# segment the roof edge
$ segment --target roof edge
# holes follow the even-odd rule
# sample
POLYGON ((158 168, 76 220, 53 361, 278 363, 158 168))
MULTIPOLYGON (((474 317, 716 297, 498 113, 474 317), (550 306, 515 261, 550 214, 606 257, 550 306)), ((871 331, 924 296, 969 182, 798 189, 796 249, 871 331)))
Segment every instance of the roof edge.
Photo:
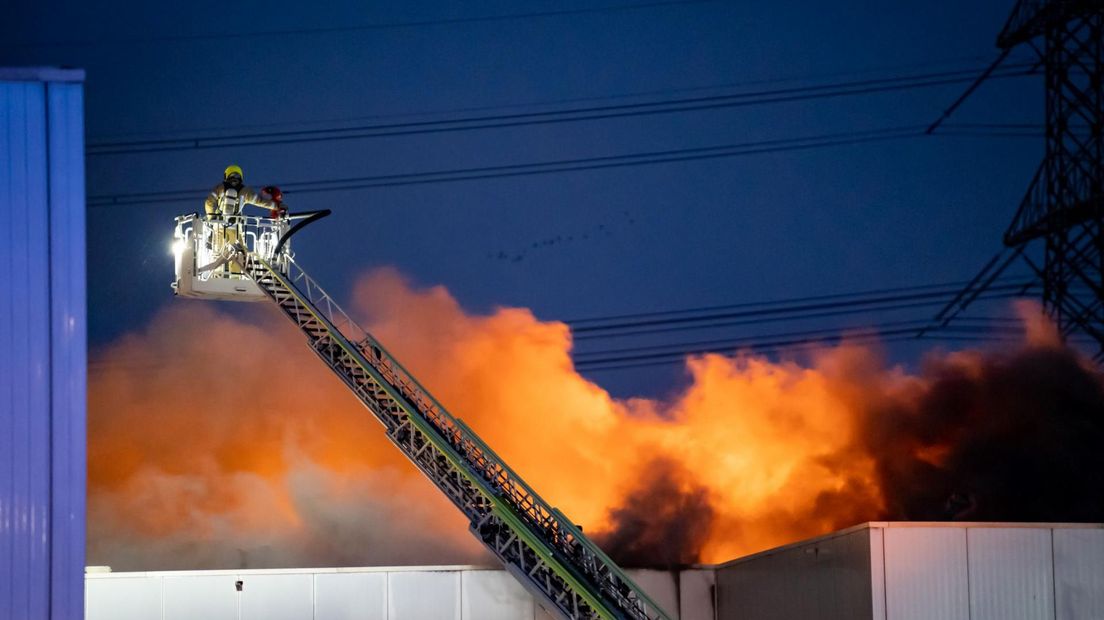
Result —
POLYGON ((764 557, 773 555, 855 533, 864 530, 898 528, 920 528, 997 529, 1020 528, 1043 529, 1104 529, 1104 523, 1038 522, 1007 522, 927 521, 870 521, 818 536, 763 550, 714 565, 713 568, 719 570, 764 557))
POLYGON ((451 572, 503 570, 492 566, 468 565, 402 565, 396 566, 330 567, 298 567, 251 569, 193 569, 173 570, 113 571, 108 567, 86 567, 85 578, 116 578, 157 577, 223 576, 239 576, 285 574, 321 574, 354 573, 413 572, 451 572), (100 569, 94 571, 87 569, 100 569))
POLYGON ((85 70, 71 67, 6 67, 0 66, 0 81, 37 82, 51 82, 84 83, 86 76, 85 70))

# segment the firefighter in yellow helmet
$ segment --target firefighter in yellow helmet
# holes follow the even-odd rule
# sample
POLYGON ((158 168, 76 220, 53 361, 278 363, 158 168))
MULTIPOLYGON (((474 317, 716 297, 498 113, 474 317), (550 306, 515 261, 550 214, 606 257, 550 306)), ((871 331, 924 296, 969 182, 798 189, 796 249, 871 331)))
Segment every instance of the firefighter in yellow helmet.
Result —
MULTIPOLYGON (((283 208, 274 201, 260 195, 253 188, 244 185, 244 176, 241 167, 233 164, 225 168, 223 182, 215 186, 205 201, 205 212, 208 220, 213 220, 212 226, 213 230, 212 239, 216 245, 214 249, 216 253, 222 253, 228 245, 236 244, 241 238, 241 218, 242 210, 245 205, 252 205, 271 211, 283 208)), ((230 263, 229 268, 231 273, 240 273, 240 269, 236 263, 230 263)))
POLYGON ((205 210, 208 219, 220 219, 231 225, 235 224, 245 205, 253 205, 270 211, 277 209, 277 203, 258 194, 253 188, 244 185, 244 177, 242 169, 236 165, 230 165, 224 171, 224 181, 214 188, 205 201, 205 210))

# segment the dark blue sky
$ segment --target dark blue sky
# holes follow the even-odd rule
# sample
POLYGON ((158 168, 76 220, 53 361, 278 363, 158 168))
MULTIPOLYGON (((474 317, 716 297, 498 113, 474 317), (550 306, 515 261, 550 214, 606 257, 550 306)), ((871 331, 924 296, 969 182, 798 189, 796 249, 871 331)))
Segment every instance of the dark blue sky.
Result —
MULTIPOLYGON (((18 2, 0 24, 0 65, 73 65, 87 69, 87 132, 89 143, 133 137, 234 133, 415 120, 657 100, 982 67, 996 56, 994 40, 1012 7, 1010 0, 972 2, 810 3, 687 2, 681 5, 613 0, 602 2, 332 3, 190 2, 175 8, 152 3, 18 2), (479 20, 467 18, 518 15, 525 17, 479 20), (641 5, 619 10, 570 10, 641 5)), ((287 192, 293 209, 332 208, 335 214, 295 239, 300 262, 341 299, 357 276, 373 267, 392 264, 420 284, 443 284, 472 312, 504 305, 531 307, 541 319, 565 319, 774 299, 969 279, 994 252, 1042 154, 1042 138, 933 136, 821 149, 566 173, 323 193, 287 192)), ((227 163, 239 163, 255 185, 585 158, 927 124, 965 88, 964 83, 879 94, 663 115, 346 141, 89 157, 89 196, 210 187, 227 163)), ((168 250, 173 215, 200 209, 201 191, 192 203, 142 204, 89 210, 89 315, 92 346, 108 343, 170 302, 171 259, 168 250)), ((954 115, 957 123, 1042 123, 1042 79, 1035 76, 988 82, 954 115)), ((680 380, 677 366, 594 375, 617 394, 663 392, 680 380)), ((892 347, 893 358, 910 364, 929 343, 892 347)))

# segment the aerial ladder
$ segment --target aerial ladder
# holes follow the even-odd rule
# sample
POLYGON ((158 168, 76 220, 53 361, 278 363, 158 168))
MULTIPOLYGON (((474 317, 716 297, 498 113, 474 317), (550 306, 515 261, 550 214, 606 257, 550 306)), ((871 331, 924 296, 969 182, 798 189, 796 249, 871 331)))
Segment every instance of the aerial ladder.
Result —
POLYGON ((178 296, 239 301, 272 301, 303 333, 311 350, 326 364, 383 426, 389 440, 469 519, 469 530, 545 608, 569 619, 670 620, 669 616, 563 513, 548 504, 460 419, 450 414, 373 336, 357 324, 295 261, 289 238, 311 222, 328 215, 329 211, 293 214, 280 211, 269 217, 238 216, 230 223, 193 214, 177 217, 173 244, 176 274, 173 289, 178 296))

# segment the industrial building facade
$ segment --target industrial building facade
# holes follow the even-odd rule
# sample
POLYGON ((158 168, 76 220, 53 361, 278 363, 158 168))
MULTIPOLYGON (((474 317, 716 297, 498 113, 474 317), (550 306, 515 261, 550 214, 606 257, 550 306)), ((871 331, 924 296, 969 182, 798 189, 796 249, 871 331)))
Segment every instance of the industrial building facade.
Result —
POLYGON ((0 232, 0 384, 0 618, 81 618, 85 537, 86 288, 83 72, 73 69, 0 69, 0 211, 4 222, 0 232))
MULTIPOLYGON (((1088 620, 1104 618, 1104 524, 880 523, 866 524, 718 565, 671 571, 631 571, 631 577, 674 617, 683 620, 1088 620)), ((467 567, 406 567, 393 568, 91 573, 87 576, 88 620, 181 620, 185 618, 303 620, 543 620, 551 618, 506 571, 467 567)))
POLYGON ((835 533, 746 557, 717 566, 718 617, 748 620, 804 619, 809 620, 863 619, 886 620, 1072 620, 1104 618, 1104 526, 1084 524, 941 523, 867 523, 835 533))
MULTIPOLYGON (((546 612, 515 578, 504 570, 479 567, 416 567, 215 571, 177 571, 130 573, 90 573, 87 577, 88 620, 187 619, 235 620, 240 619, 353 620, 553 620, 558 617, 546 612)), ((630 571, 630 576, 668 611, 683 620, 713 620, 713 570, 702 568, 679 571, 630 571)))

